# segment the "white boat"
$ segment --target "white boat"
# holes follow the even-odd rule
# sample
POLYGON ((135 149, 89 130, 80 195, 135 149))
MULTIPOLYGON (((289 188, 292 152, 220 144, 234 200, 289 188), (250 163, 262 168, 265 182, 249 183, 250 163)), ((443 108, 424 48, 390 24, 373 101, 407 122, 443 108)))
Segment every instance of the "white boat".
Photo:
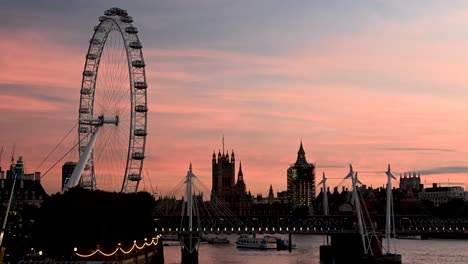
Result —
POLYGON ((241 235, 236 242, 237 247, 240 248, 263 249, 277 249, 277 240, 271 237, 256 238, 244 235, 241 235))

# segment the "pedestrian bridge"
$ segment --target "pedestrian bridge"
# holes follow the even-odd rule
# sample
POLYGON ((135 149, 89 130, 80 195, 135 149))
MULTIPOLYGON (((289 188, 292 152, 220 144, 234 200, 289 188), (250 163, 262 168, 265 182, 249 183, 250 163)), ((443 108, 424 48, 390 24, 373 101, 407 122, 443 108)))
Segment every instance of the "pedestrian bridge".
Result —
MULTIPOLYGON (((156 232, 166 234, 192 231, 210 234, 211 233, 237 233, 241 234, 246 233, 282 233, 305 234, 323 234, 346 233, 353 233, 358 232, 357 224, 354 216, 344 215, 332 215, 328 216, 311 216, 302 218, 284 217, 247 217, 232 219, 205 217, 199 217, 200 225, 193 227, 191 231, 188 228, 180 227, 181 217, 176 217, 160 218, 156 220, 156 232)), ((395 217, 395 230, 397 234, 417 235, 415 234, 464 234, 468 236, 468 219, 460 218, 452 219, 430 218, 420 215, 401 215, 395 217)), ((384 234, 385 224, 385 216, 376 216, 372 224, 376 231, 384 234)))

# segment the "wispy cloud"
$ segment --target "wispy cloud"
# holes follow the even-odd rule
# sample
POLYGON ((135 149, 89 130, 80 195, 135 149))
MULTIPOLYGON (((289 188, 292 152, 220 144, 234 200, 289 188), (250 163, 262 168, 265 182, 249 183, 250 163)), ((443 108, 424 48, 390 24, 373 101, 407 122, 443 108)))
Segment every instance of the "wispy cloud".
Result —
POLYGON ((446 174, 453 174, 468 173, 468 166, 448 166, 446 167, 439 167, 428 169, 418 170, 417 172, 423 175, 427 175, 446 174))
POLYGON ((426 148, 408 147, 392 147, 388 148, 379 148, 379 150, 392 151, 427 151, 444 152, 456 152, 456 150, 454 149, 433 148, 426 148))

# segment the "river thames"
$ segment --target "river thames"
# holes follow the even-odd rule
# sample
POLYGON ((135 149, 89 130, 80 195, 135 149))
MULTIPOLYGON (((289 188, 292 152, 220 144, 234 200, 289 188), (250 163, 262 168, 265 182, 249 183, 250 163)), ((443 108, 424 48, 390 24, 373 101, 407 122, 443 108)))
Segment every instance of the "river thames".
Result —
MULTIPOLYGON (((232 234, 225 236, 230 240, 230 244, 222 245, 201 244, 199 251, 199 264, 206 264, 214 263, 233 264, 262 263, 289 264, 308 264, 319 263, 319 247, 324 244, 324 237, 319 235, 293 235, 292 240, 298 247, 290 251, 241 249, 236 248, 235 242, 239 235, 232 234)), ((459 264, 464 264, 468 263, 468 240, 434 239, 422 240, 399 239, 395 240, 392 239, 392 249, 395 241, 397 253, 402 254, 402 263, 407 264, 438 264, 442 263, 459 264)), ((165 246, 164 251, 165 263, 172 264, 181 263, 180 246, 165 246)), ((283 234, 282 237, 287 238, 283 234)))

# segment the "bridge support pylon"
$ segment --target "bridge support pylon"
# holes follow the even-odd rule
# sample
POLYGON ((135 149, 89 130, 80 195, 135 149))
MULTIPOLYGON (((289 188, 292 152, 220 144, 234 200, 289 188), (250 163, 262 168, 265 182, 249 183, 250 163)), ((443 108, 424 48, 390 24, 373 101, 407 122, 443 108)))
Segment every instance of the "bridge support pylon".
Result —
POLYGON ((181 255, 182 259, 181 263, 184 264, 197 264, 199 263, 198 258, 198 250, 201 238, 199 233, 196 233, 191 232, 187 233, 183 233, 179 234, 179 238, 181 245, 181 255))

